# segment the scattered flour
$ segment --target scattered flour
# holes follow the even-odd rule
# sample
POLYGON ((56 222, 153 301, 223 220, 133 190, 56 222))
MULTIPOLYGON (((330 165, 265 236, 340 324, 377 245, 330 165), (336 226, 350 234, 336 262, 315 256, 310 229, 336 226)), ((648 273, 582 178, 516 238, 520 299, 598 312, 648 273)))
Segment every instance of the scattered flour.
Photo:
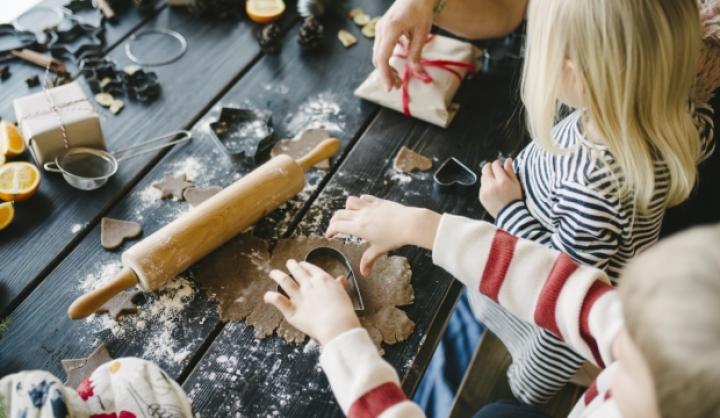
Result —
POLYGON ((289 132, 294 135, 305 129, 312 128, 323 128, 335 133, 340 133, 344 131, 345 127, 345 116, 342 112, 335 95, 333 93, 326 91, 311 97, 300 105, 299 104, 297 113, 287 115, 285 119, 285 124, 289 132))
POLYGON ((282 95, 286 95, 289 91, 289 87, 287 85, 280 83, 271 83, 266 85, 264 87, 265 91, 274 92, 282 95))
POLYGON ((389 168, 385 174, 386 178, 401 185, 405 185, 411 182, 413 178, 410 174, 404 173, 400 171, 393 168, 389 168))
POLYGON ((79 224, 73 224, 71 227, 71 232, 72 234, 76 234, 82 230, 87 227, 88 224, 86 223, 81 223, 83 224, 77 223, 79 224))

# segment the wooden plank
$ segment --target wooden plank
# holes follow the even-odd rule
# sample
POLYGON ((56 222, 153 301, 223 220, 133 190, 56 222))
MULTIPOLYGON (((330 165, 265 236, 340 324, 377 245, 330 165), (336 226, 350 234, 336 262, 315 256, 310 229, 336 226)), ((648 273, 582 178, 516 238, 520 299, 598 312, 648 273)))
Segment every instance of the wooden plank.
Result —
MULTIPOLYGON (((454 401, 449 417, 454 418, 468 417, 473 415, 486 405, 501 400, 510 400, 514 399, 506 377, 507 370, 513 359, 501 341, 494 334, 485 331, 454 401)), ((569 383, 546 404, 541 406, 541 410, 550 417, 561 418, 567 417, 584 390, 579 386, 569 383)))
MULTIPOLYGON (((159 100, 146 105, 125 100, 126 107, 117 117, 104 110, 103 130, 109 150, 118 150, 170 131, 190 126, 205 112, 207 108, 260 54, 253 32, 254 25, 245 21, 241 22, 227 20, 214 22, 199 20, 185 11, 165 8, 143 28, 167 28, 177 30, 187 37, 189 46, 187 52, 179 61, 167 66, 153 67, 163 88, 159 100)), ((97 222, 100 216, 147 170, 148 164, 157 159, 158 151, 136 158, 122 161, 118 173, 101 189, 91 192, 78 191, 67 185, 60 176, 45 173, 39 193, 31 199, 17 205, 17 217, 11 226, 0 233, 0 259, 9 260, 0 267, 0 313, 10 310, 97 222)), ((109 54, 121 68, 130 63, 121 44, 109 54)), ((293 21, 294 17, 290 14, 286 20, 293 21)))
MULTIPOLYGON (((477 170, 482 160, 496 157, 499 152, 509 153, 525 142, 523 124, 508 124, 515 109, 511 99, 515 91, 510 79, 478 76, 465 86, 459 99, 465 105, 450 129, 442 130, 383 108, 307 212, 295 233, 322 233, 333 211, 342 207, 348 194, 368 193, 410 205, 424 206, 438 211, 456 213, 478 218, 484 214, 477 200, 477 188, 465 194, 442 194, 435 190, 430 172, 402 180, 392 174, 392 159, 402 144, 436 159, 435 165, 451 156, 456 156, 477 170)), ((288 346, 276 337, 255 341, 251 330, 243 324, 228 324, 184 383, 200 415, 216 415, 218 410, 225 416, 337 416, 342 415, 332 399, 327 383, 317 365, 318 357, 317 348, 288 346)), ((415 304, 403 308, 416 323, 416 330, 406 342, 386 348, 386 357, 399 372, 406 387, 414 388, 426 365, 421 363, 428 360, 440 336, 441 327, 428 334, 434 323, 445 321, 452 305, 443 303, 448 298, 456 298, 458 286, 449 275, 433 265, 429 253, 413 248, 405 248, 397 253, 407 256, 414 271, 415 304)))
MULTIPOLYGON (((159 319, 169 319, 164 315, 149 315, 151 310, 163 310, 158 304, 146 303, 140 315, 149 314, 142 326, 133 316, 121 321, 119 328, 100 319, 72 322, 66 319, 65 311, 72 300, 80 294, 80 283, 88 277, 95 278, 108 266, 117 266, 120 254, 107 252, 99 247, 99 229, 96 224, 79 243, 12 313, 10 330, 0 339, 0 375, 28 368, 46 369, 63 376, 58 360, 85 354, 96 341, 104 341, 114 356, 140 356, 156 361, 175 378, 180 377, 199 351, 212 341, 218 322, 215 303, 209 303, 203 294, 194 294, 195 299, 187 304, 166 304, 162 305, 184 305, 165 323, 159 319), (28 347, 23 350, 15 350, 18 346, 28 347)), ((300 121, 307 115, 308 101, 310 105, 325 102, 330 111, 314 119, 342 127, 344 148, 359 137, 368 120, 376 113, 376 107, 352 99, 352 90, 371 69, 371 64, 366 58, 372 45, 368 40, 363 47, 346 50, 334 39, 334 34, 328 32, 328 41, 324 53, 310 56, 299 51, 294 37, 286 38, 282 53, 277 56, 265 56, 249 70, 221 100, 223 104, 245 104, 265 107, 273 111, 277 138, 290 134, 303 125, 300 121), (325 97, 325 101, 313 99, 319 95, 325 97)), ((226 159, 208 136, 207 125, 217 114, 219 104, 194 125, 195 140, 188 144, 175 148, 163 157, 124 198, 115 205, 108 216, 139 221, 148 235, 188 208, 184 202, 160 201, 153 199, 152 183, 168 172, 191 173, 199 185, 227 185, 249 171, 251 166, 226 159)), ((278 213, 274 219, 265 223, 267 231, 282 231, 303 209, 303 204, 311 197, 314 187, 310 186, 297 200, 278 213)), ((308 182, 317 186, 324 173, 316 171, 308 175, 308 182)), ((156 118, 164 123, 172 117, 164 112, 156 118)), ((190 100, 185 96, 176 97, 175 101, 190 100)), ((205 80, 194 73, 187 76, 205 80)), ((191 30, 189 23, 185 30, 191 30)))
MULTIPOLYGON (((15 116, 12 103, 14 98, 40 91, 40 87, 29 88, 23 80, 37 74, 42 82, 44 73, 43 69, 20 60, 14 60, 7 63, 10 67, 12 76, 7 80, 0 83, 0 118, 15 121, 15 116)), ((106 22, 105 27, 106 51, 110 49, 149 19, 158 11, 143 15, 128 3, 127 7, 116 11, 116 22, 106 22)), ((67 2, 67 0, 46 0, 39 4, 46 6, 59 6, 67 2)), ((83 19, 88 13, 84 12, 79 16, 83 19)), ((156 10, 162 9, 162 5, 158 4, 156 10)), ((75 72, 75 68, 68 68, 68 70, 75 72)))

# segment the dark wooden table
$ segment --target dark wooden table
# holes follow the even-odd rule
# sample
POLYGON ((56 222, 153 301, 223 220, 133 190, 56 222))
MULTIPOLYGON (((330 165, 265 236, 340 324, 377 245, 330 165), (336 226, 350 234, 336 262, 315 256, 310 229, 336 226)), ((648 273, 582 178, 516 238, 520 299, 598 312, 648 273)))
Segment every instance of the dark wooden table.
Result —
MULTIPOLYGON (((117 175, 102 189, 86 193, 71 188, 58 177, 44 173, 40 192, 29 201, 16 204, 16 221, 0 234, 0 317, 10 317, 10 328, 0 338, 0 376, 27 369, 45 369, 63 378, 60 360, 86 356, 102 341, 114 357, 139 356, 155 361, 184 386, 200 416, 336 416, 341 414, 318 365, 318 351, 311 346, 289 346, 276 336, 258 342, 245 324, 219 322, 215 304, 190 280, 192 298, 179 307, 166 307, 164 322, 144 312, 142 321, 128 316, 115 323, 101 317, 71 322, 66 315, 67 306, 82 293, 82 284, 119 264, 120 252, 107 252, 99 246, 99 220, 105 216, 139 221, 147 236, 186 209, 186 203, 148 199, 152 183, 168 172, 192 172, 198 185, 227 185, 251 170, 253 166, 228 160, 210 139, 207 126, 222 105, 240 105, 271 109, 276 139, 292 137, 303 126, 309 103, 321 101, 331 104, 320 119, 336 128, 344 147, 328 172, 311 171, 305 192, 258 224, 257 235, 274 239, 295 234, 322 233, 333 211, 343 206, 346 196, 366 193, 412 205, 476 217, 484 216, 475 191, 464 194, 436 192, 430 174, 414 175, 409 181, 392 176, 392 158, 403 144, 435 158, 436 163, 454 155, 478 171, 480 162, 516 151, 524 139, 514 75, 507 72, 494 75, 478 74, 464 84, 457 98, 463 106, 450 128, 441 129, 360 100, 351 93, 371 71, 372 41, 362 36, 352 22, 342 18, 326 24, 323 46, 314 52, 301 51, 296 41, 300 18, 291 10, 280 21, 285 34, 279 55, 263 55, 254 39, 257 27, 246 19, 216 20, 192 16, 184 10, 160 6, 146 16, 133 9, 121 11, 118 23, 108 25, 106 53, 121 67, 129 63, 123 48, 130 34, 145 28, 170 28, 187 36, 189 51, 174 64, 156 67, 163 93, 157 102, 145 105, 126 101, 126 107, 117 117, 108 113, 102 123, 109 149, 120 149, 174 129, 191 129, 195 135, 191 143, 123 162, 117 175), (358 36, 358 44, 346 50, 335 36, 342 27, 358 36)), ((386 357, 400 373, 406 393, 414 393, 461 288, 447 273, 432 265, 430 253, 409 247, 398 252, 411 260, 416 301, 404 309, 418 325, 408 341, 386 348, 386 357)), ((12 63, 12 77, 0 85, 0 116, 14 121, 11 99, 33 92, 22 80, 43 71, 21 63, 12 63)), ((375 16, 383 13, 391 1, 353 3, 375 16)), ((158 295, 148 295, 142 307, 159 306, 158 295)))

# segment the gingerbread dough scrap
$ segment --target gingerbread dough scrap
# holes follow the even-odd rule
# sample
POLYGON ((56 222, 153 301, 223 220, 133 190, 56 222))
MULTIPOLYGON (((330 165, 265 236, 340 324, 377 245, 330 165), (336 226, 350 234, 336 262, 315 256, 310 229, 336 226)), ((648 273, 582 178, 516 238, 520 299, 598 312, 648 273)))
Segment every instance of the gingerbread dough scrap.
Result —
POLYGON ((410 173, 415 170, 422 171, 426 171, 432 169, 432 160, 416 152, 405 146, 402 146, 398 152, 393 162, 393 167, 397 170, 406 173, 410 173))
POLYGON ((105 363, 113 360, 104 344, 100 344, 88 357, 79 359, 65 359, 60 361, 66 373, 66 378, 65 385, 75 388, 77 388, 83 380, 91 376, 92 372, 100 366, 105 363))
POLYGON ((411 284, 411 271, 407 258, 395 256, 380 258, 375 264, 372 274, 366 278, 359 275, 359 265, 362 254, 366 247, 318 237, 303 237, 279 240, 270 256, 267 242, 248 233, 239 236, 212 253, 199 264, 194 272, 201 286, 218 301, 221 321, 245 321, 247 325, 253 326, 256 338, 264 338, 275 333, 291 344, 302 344, 307 337, 283 319, 281 314, 271 305, 264 303, 263 296, 266 292, 276 290, 276 284, 268 276, 270 270, 276 268, 285 270, 285 263, 289 259, 303 260, 309 251, 320 246, 330 246, 343 252, 350 261, 356 274, 365 305, 365 309, 360 320, 380 350, 382 343, 392 344, 406 340, 414 330, 414 324, 403 311, 396 307, 414 303, 414 294, 411 284))
MULTIPOLYGON (((331 137, 329 131, 322 129, 306 129, 298 134, 294 139, 283 139, 274 146, 271 151, 271 156, 274 157, 281 154, 286 154, 297 160, 305 155, 321 142, 326 139, 331 137)), ((313 166, 316 168, 326 170, 330 168, 329 160, 324 160, 313 166)))
POLYGON ((195 187, 190 187, 184 190, 183 195, 184 200, 189 203, 191 207, 195 207, 199 205, 211 197, 223 190, 223 188, 219 186, 210 186, 205 188, 195 187))
POLYGON ((111 218, 104 217, 101 221, 101 244, 105 249, 112 250, 116 249, 121 246, 124 241, 138 237, 142 234, 142 227, 136 222, 120 220, 111 218))
POLYGON ((137 312, 137 305, 132 301, 142 292, 135 290, 128 291, 124 291, 116 295, 105 303, 103 306, 98 309, 96 313, 100 314, 103 313, 107 313, 113 318, 117 319, 123 315, 137 312))
POLYGON ((193 184, 187 181, 185 175, 175 176, 171 174, 165 174, 163 179, 152 184, 156 188, 160 190, 162 199, 173 198, 177 200, 183 200, 183 191, 193 185, 193 184))

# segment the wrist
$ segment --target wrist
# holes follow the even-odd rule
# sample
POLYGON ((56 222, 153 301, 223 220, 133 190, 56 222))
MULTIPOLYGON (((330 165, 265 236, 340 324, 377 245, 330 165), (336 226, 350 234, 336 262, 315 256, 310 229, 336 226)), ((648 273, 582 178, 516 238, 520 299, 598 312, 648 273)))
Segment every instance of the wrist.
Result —
POLYGON ((317 339, 321 346, 324 346, 339 336, 353 329, 361 327, 360 323, 356 316, 353 318, 348 318, 343 320, 339 320, 323 329, 322 332, 317 335, 317 339))
POLYGON ((433 245, 441 217, 441 215, 431 210, 422 208, 410 208, 411 212, 408 217, 409 225, 405 228, 407 235, 405 241, 405 245, 412 245, 431 250, 433 245))

